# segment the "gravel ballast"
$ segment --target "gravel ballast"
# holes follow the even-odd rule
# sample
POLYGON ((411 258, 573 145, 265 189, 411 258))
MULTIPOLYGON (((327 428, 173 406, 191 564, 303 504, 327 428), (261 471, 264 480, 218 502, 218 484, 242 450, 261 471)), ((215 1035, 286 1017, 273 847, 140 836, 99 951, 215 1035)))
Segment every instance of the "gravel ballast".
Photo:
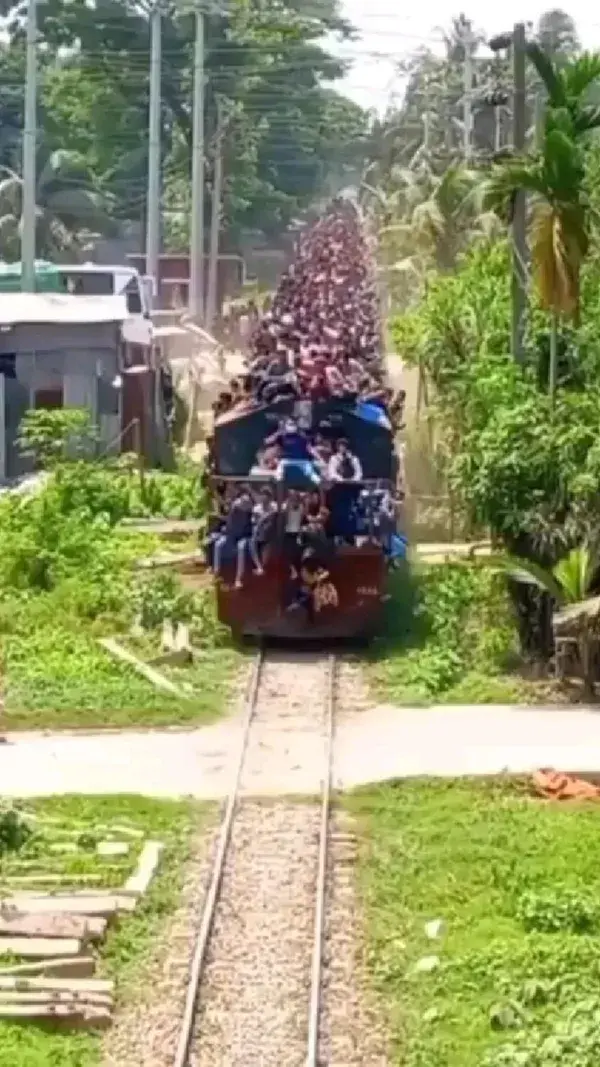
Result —
POLYGON ((306 1045, 314 898, 319 826, 318 808, 307 804, 275 804, 244 801, 237 816, 213 933, 205 977, 201 987, 195 1039, 189 1067, 302 1067, 306 1056, 306 1045))
POLYGON ((130 991, 128 1001, 116 1014, 114 1023, 103 1039, 101 1067, 172 1067, 183 1013, 195 936, 208 884, 215 831, 215 820, 211 820, 193 839, 184 877, 180 904, 158 939, 152 956, 143 967, 135 990, 130 991))
MULTIPOLYGON (((283 775, 302 783, 310 766, 314 782, 325 774, 325 744, 329 667, 326 656, 269 653, 263 665, 257 704, 244 761, 238 803, 201 986, 188 1067, 304 1067, 306 1059, 320 823, 319 798, 261 798, 259 786, 274 763, 283 775)), ((388 1067, 379 1022, 366 1006, 358 953, 360 938, 357 902, 353 886, 355 839, 337 812, 332 817, 325 918, 320 1061, 330 1067, 388 1067)), ((196 843, 186 874, 182 903, 168 929, 144 978, 144 994, 120 1016, 105 1041, 103 1067, 172 1067, 183 1011, 189 969, 204 903, 215 829, 196 843)), ((336 696, 341 707, 361 701, 354 668, 337 672, 336 696)))
POLYGON ((240 785, 242 798, 237 809, 200 997, 190 1067, 301 1067, 305 1061, 310 990, 310 975, 320 824, 318 804, 312 802, 258 801, 244 798, 244 792, 254 790, 267 761, 297 762, 300 771, 308 757, 325 771, 326 700, 328 693, 328 665, 326 657, 269 654, 262 668, 256 711, 249 738, 240 785))

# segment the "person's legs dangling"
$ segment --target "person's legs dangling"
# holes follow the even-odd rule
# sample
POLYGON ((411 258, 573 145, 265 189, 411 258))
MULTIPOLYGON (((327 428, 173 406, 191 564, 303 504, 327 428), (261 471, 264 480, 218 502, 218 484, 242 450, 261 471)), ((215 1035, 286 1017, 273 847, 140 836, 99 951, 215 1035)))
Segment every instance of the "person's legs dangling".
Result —
POLYGON ((223 549, 227 541, 227 537, 225 535, 221 535, 215 539, 214 547, 213 566, 213 571, 215 575, 219 575, 220 571, 221 561, 223 549))
POLYGON ((241 538, 237 543, 237 549, 236 556, 237 562, 236 567, 235 588, 241 588, 243 585, 243 581, 245 570, 246 552, 248 545, 248 538, 241 538))
POLYGON ((253 536, 249 541, 249 551, 255 574, 263 576, 264 572, 261 561, 258 542, 253 536))

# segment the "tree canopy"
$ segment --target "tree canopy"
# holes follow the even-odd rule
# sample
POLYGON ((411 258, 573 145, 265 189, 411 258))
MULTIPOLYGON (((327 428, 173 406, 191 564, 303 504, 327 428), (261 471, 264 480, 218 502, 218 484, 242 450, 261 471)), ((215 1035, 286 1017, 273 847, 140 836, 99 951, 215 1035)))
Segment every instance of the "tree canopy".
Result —
MULTIPOLYGON (((210 194, 218 105, 227 107, 230 118, 225 147, 224 221, 227 241, 233 248, 242 229, 277 234, 304 208, 360 175, 368 121, 367 113, 333 89, 345 66, 323 46, 324 34, 351 37, 352 27, 340 17, 337 0, 321 0, 307 12, 300 0, 265 0, 259 6, 246 0, 231 0, 227 15, 206 15, 206 97, 205 109, 207 198, 210 194)), ((93 188, 103 195, 113 217, 142 223, 146 215, 147 137, 140 136, 148 121, 150 28, 145 7, 127 2, 100 0, 92 7, 83 0, 49 0, 38 8, 40 81, 38 117, 45 156, 60 149, 76 156, 87 168, 93 188)), ((172 247, 186 248, 191 161, 194 16, 192 6, 180 5, 163 15, 162 122, 164 200, 167 211, 165 234, 172 247)), ((0 74, 0 164, 18 176, 20 169, 24 68, 25 3, 2 0, 0 11, 7 24, 8 40, 2 46, 2 70, 0 74)))

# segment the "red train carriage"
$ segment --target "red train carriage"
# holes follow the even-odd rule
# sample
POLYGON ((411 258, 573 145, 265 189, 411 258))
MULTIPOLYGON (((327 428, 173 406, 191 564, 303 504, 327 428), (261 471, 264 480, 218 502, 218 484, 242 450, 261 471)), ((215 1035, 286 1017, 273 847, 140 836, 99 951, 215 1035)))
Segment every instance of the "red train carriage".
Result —
MULTIPOLYGON (((278 526, 261 559, 263 574, 255 573, 251 558, 245 561, 243 581, 236 585, 237 559, 228 558, 221 564, 217 587, 219 619, 238 635, 319 639, 350 638, 367 639, 376 632, 381 617, 387 570, 386 554, 373 529, 366 528, 351 544, 334 537, 317 561, 316 574, 309 574, 301 553, 288 550, 282 517, 291 493, 320 494, 326 506, 332 488, 299 481, 294 489, 285 479, 250 473, 257 449, 284 417, 293 413, 293 402, 285 401, 267 408, 224 416, 215 425, 216 468, 212 479, 222 493, 248 486, 255 495, 267 485, 277 506, 278 526)), ((312 406, 310 415, 313 431, 346 439, 362 468, 363 479, 351 485, 355 494, 393 487, 395 480, 395 460, 391 427, 386 418, 373 419, 373 413, 358 405, 332 401, 312 406)))

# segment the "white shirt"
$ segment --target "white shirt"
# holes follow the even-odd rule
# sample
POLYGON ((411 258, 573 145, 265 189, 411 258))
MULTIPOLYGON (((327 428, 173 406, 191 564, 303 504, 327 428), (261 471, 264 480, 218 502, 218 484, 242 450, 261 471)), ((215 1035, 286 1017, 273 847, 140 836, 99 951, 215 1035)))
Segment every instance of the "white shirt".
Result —
POLYGON ((303 509, 301 504, 296 506, 288 507, 286 510, 286 533, 293 534, 298 534, 302 526, 303 516, 303 509))
POLYGON ((358 481, 362 480, 363 474, 361 465, 357 457, 351 453, 344 456, 338 453, 333 455, 329 463, 328 470, 328 476, 331 481, 345 481, 347 480, 358 481), (343 466, 348 460, 351 464, 353 473, 350 479, 344 478, 341 472, 343 466))

